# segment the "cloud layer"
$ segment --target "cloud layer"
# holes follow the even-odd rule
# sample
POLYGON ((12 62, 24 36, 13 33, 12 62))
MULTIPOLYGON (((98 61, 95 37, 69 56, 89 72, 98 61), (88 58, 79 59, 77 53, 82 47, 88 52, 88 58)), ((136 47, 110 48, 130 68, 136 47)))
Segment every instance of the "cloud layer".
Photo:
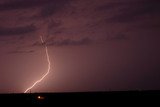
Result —
POLYGON ((13 0, 5 0, 0 2, 0 35, 2 37, 16 36, 27 37, 31 35, 36 35, 32 39, 39 35, 44 35, 48 39, 55 37, 61 40, 59 41, 53 41, 47 44, 50 45, 55 45, 59 46, 64 45, 68 46, 72 45, 83 44, 84 38, 90 38, 94 40, 102 40, 106 39, 107 41, 120 40, 125 39, 123 40, 128 40, 130 34, 134 32, 140 32, 139 29, 143 29, 148 30, 152 27, 152 29, 158 29, 157 23, 160 23, 158 19, 159 19, 160 15, 159 16, 160 7, 158 6, 159 2, 158 0, 121 0, 117 1, 95 0, 82 1, 66 0, 13 0), (72 40, 72 38, 76 38, 81 39, 78 41, 72 40))
POLYGON ((31 33, 34 33, 36 31, 36 27, 32 25, 26 25, 28 26, 14 27, 13 28, 7 27, 9 28, 0 27, 0 36, 8 36, 17 35, 15 36, 20 35, 31 33))
MULTIPOLYGON (((87 45, 93 42, 90 38, 86 37, 87 38, 82 38, 78 40, 70 39, 61 39, 57 40, 53 39, 54 40, 51 39, 46 41, 45 44, 49 46, 74 46, 87 45)), ((37 42, 32 45, 34 46, 39 46, 43 45, 39 42, 37 42)))

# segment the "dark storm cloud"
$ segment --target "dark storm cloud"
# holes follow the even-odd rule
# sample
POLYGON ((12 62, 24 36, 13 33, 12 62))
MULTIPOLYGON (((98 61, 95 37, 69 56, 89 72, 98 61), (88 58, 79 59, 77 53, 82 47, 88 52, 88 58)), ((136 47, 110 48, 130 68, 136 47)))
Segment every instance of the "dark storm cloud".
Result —
POLYGON ((29 25, 27 26, 17 27, 11 28, 7 27, 9 28, 0 27, 0 36, 6 36, 15 35, 19 35, 23 34, 32 33, 36 31, 36 27, 33 25, 29 25))
POLYGON ((0 4, 0 11, 14 10, 17 9, 24 9, 36 7, 42 6, 47 4, 56 2, 58 0, 15 0, 13 1, 9 1, 2 4, 0 4))
MULTIPOLYGON (((112 10, 112 9, 120 7, 126 5, 126 2, 109 2, 111 3, 107 3, 103 5, 99 6, 95 8, 95 11, 103 11, 112 10)), ((127 4, 128 4, 128 3, 127 2, 127 4)))
POLYGON ((73 46, 82 45, 86 45, 90 43, 91 41, 91 39, 87 38, 83 38, 79 40, 66 39, 59 41, 53 41, 49 43, 48 44, 48 45, 59 46, 73 46))
POLYGON ((58 21, 51 20, 50 23, 49 22, 47 28, 48 26, 48 30, 53 30, 59 27, 63 24, 62 22, 58 21))
POLYGON ((117 34, 119 35, 111 36, 107 36, 106 41, 110 41, 123 40, 128 40, 130 38, 123 34, 117 34))
POLYGON ((58 11, 56 10, 63 9, 65 6, 69 1, 70 0, 57 0, 57 2, 56 0, 54 4, 54 2, 46 5, 46 6, 43 7, 39 15, 41 17, 46 17, 50 16, 55 13, 58 11))
MULTIPOLYGON (((53 46, 73 46, 86 45, 90 44, 92 41, 90 38, 86 37, 78 40, 68 39, 54 40, 50 40, 46 42, 46 45, 53 46)), ((37 42, 33 44, 33 46, 40 45, 42 45, 38 42, 37 42)))
POLYGON ((106 19, 108 23, 109 22, 129 22, 138 20, 138 18, 136 17, 142 16, 147 14, 148 15, 158 14, 160 13, 160 9, 159 5, 160 1, 156 0, 147 0, 143 1, 145 0, 141 0, 139 1, 131 1, 125 2, 127 1, 123 2, 114 2, 106 4, 102 6, 97 7, 96 10, 100 11, 104 11, 113 10, 117 8, 119 9, 119 12, 118 12, 113 15, 111 15, 112 17, 108 19, 108 18, 106 19))
POLYGON ((40 11, 38 14, 39 15, 34 16, 34 18, 37 17, 35 18, 42 17, 47 17, 57 12, 57 10, 61 9, 66 5, 64 4, 70 3, 68 2, 72 0, 13 0, 15 1, 10 1, 0 4, 0 11, 7 11, 14 10, 29 9, 36 8, 38 7, 40 11))
POLYGON ((33 50, 16 50, 8 52, 8 54, 12 54, 23 53, 33 53, 35 51, 33 50))

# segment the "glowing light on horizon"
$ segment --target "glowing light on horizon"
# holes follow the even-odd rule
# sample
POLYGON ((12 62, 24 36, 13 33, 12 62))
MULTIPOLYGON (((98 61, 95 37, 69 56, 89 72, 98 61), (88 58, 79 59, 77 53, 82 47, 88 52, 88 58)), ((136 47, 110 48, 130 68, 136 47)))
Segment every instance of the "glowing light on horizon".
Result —
POLYGON ((43 43, 45 47, 45 51, 47 59, 48 64, 48 68, 46 73, 38 80, 35 82, 34 83, 34 84, 25 90, 24 93, 26 93, 30 90, 37 84, 39 83, 49 74, 51 66, 50 59, 48 52, 48 47, 47 49, 46 43, 45 45, 44 42, 43 38, 44 37, 40 36, 41 42, 43 46, 43 43))

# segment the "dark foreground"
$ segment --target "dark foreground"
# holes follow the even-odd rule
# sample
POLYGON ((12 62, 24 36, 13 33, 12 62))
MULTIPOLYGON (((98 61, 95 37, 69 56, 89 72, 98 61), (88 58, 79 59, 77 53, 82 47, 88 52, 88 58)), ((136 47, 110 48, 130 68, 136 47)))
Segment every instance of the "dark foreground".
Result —
POLYGON ((0 104, 4 106, 8 106, 17 107, 21 106, 22 107, 26 106, 29 107, 38 107, 40 106, 45 107, 59 105, 59 106, 64 105, 62 106, 75 105, 73 106, 84 105, 84 107, 86 103, 92 105, 97 104, 101 105, 116 104, 112 102, 120 101, 121 103, 124 102, 128 101, 128 100, 134 103, 134 100, 139 101, 141 102, 144 98, 147 99, 160 98, 160 91, 122 91, 117 91, 115 92, 83 92, 65 93, 38 93, 20 94, 0 94, 0 104))

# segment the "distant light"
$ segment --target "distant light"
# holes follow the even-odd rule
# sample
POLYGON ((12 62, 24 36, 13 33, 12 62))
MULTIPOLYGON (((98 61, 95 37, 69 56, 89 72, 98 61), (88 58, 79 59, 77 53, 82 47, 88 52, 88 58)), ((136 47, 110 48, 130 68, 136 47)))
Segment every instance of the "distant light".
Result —
POLYGON ((37 99, 41 100, 46 99, 42 96, 37 96, 37 99))

